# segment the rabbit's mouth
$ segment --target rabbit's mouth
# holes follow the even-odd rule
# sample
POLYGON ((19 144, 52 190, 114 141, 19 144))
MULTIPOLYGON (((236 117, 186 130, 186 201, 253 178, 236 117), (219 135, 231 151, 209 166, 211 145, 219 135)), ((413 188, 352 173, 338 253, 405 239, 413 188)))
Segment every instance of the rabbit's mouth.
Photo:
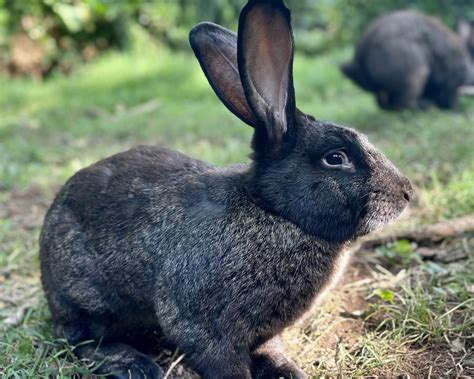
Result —
POLYGON ((367 204, 366 205, 364 211, 364 215, 361 219, 359 225, 359 236, 373 232, 380 229, 384 226, 398 218, 408 205, 408 201, 404 198, 396 198, 391 194, 377 191, 372 193, 367 204))

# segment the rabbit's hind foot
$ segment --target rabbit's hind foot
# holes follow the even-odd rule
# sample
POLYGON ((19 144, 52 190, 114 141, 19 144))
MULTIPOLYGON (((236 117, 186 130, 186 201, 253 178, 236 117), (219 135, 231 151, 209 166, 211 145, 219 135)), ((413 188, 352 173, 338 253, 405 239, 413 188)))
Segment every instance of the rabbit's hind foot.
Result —
POLYGON ((88 345, 78 347, 75 352, 82 359, 88 359, 94 362, 97 367, 94 371, 95 374, 105 374, 108 378, 123 379, 159 379, 163 378, 163 371, 151 358, 146 355, 141 353, 128 345, 120 343, 105 343, 98 346, 88 345))

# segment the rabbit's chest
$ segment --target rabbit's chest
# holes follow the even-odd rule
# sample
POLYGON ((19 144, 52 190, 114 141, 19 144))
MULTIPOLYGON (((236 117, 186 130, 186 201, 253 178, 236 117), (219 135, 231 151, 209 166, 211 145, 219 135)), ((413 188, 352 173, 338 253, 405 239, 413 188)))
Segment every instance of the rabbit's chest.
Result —
POLYGON ((274 275, 272 285, 274 290, 271 296, 267 296, 269 306, 264 312, 265 316, 257 334, 269 336, 279 332, 296 321, 303 320, 310 314, 313 307, 318 305, 327 293, 339 280, 349 260, 351 255, 349 250, 343 250, 336 254, 324 254, 319 251, 311 252, 315 255, 309 259, 299 261, 298 257, 294 257, 293 262, 287 262, 287 268, 274 275))
POLYGON ((344 270, 347 265, 351 255, 349 249, 345 249, 337 253, 327 254, 317 253, 317 258, 307 263, 307 266, 302 266, 299 280, 293 279, 297 285, 293 287, 293 291, 287 301, 287 308, 293 308, 298 313, 295 318, 298 318, 314 305, 319 303, 325 296, 329 290, 335 286, 341 277, 344 270))
POLYGON ((330 268, 328 267, 326 279, 324 283, 319 288, 310 298, 309 304, 307 306, 301 313, 296 322, 304 322, 321 303, 332 289, 339 283, 342 278, 347 266, 349 263, 352 256, 352 248, 346 248, 339 253, 335 258, 330 268))

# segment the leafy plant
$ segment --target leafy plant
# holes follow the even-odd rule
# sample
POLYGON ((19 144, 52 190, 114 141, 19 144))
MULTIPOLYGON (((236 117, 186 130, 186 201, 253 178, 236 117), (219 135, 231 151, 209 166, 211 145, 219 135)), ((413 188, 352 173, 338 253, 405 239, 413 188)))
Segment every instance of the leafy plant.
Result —
POLYGON ((0 42, 0 46, 5 53, 0 58, 0 67, 14 73, 23 73, 39 77, 46 75, 58 68, 65 72, 69 71, 80 62, 91 59, 104 50, 112 47, 119 48, 124 48, 127 42, 127 17, 135 11, 142 4, 144 0, 121 0, 112 2, 105 0, 29 0, 21 2, 12 0, 3 0, 0 4, 0 27, 4 32, 5 37, 0 42))
MULTIPOLYGON (((421 260, 419 256, 415 253, 413 244, 407 240, 399 240, 395 242, 379 248, 378 247, 377 252, 384 256, 388 260, 391 265, 400 265, 405 268, 409 266, 413 263, 419 263, 421 260)), ((380 296, 382 300, 386 300, 381 294, 380 296)))

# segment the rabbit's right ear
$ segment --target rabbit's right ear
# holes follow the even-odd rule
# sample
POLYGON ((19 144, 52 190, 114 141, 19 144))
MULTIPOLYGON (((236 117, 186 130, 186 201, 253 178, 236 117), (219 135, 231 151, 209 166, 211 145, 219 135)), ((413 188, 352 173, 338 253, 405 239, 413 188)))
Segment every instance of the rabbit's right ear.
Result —
POLYGON ((190 44, 211 86, 222 102, 226 105, 228 109, 243 121, 253 127, 257 124, 257 120, 248 104, 242 85, 237 64, 237 35, 229 30, 216 24, 204 22, 195 26, 191 31, 189 35, 190 44))
POLYGON ((243 87, 251 109, 259 121, 257 130, 264 139, 264 145, 272 150, 278 150, 285 144, 294 140, 296 127, 295 123, 296 111, 292 69, 294 53, 294 44, 290 12, 282 0, 250 0, 240 13, 238 35, 238 65, 243 87))

